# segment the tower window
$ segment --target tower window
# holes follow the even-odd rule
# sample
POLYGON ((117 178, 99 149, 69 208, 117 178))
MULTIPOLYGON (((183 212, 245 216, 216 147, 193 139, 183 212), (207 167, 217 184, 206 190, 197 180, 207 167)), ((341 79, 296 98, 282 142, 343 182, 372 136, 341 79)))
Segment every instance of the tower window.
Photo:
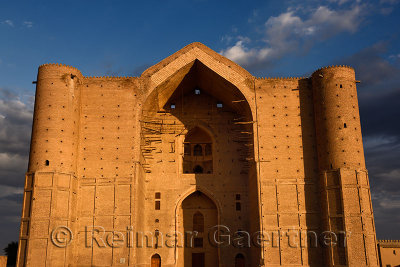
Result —
POLYGON ((155 210, 160 210, 160 201, 158 200, 156 201, 155 202, 155 210))
POLYGON ((161 193, 160 192, 156 192, 155 195, 155 199, 161 199, 161 193))
POLYGON ((342 84, 340 84, 340 88, 343 88, 342 84))
POLYGON ((175 104, 171 104, 170 107, 171 109, 175 109, 176 107, 176 105, 175 104))
POLYGON ((49 166, 49 160, 46 160, 45 163, 46 166, 49 166))
POLYGON ((235 198, 236 200, 240 200, 241 199, 241 195, 240 194, 236 194, 235 198))
POLYGON ((223 106, 224 105, 220 102, 219 103, 218 102, 216 106, 218 107, 216 108, 222 108, 223 106))
POLYGON ((200 95, 201 92, 200 89, 196 89, 194 90, 196 95, 200 95))
POLYGON ((240 202, 236 202, 236 211, 240 211, 241 209, 241 203, 240 202))
POLYGON ((345 122, 344 124, 344 128, 347 128, 347 124, 345 122))

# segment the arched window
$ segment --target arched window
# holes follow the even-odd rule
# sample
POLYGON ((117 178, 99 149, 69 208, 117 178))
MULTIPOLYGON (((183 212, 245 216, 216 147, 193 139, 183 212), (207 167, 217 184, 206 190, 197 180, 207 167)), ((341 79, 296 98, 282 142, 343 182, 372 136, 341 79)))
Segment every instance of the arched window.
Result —
POLYGON ((193 231, 200 232, 198 233, 203 233, 204 231, 204 217, 202 213, 198 211, 193 216, 193 231))
POLYGON ((159 254, 154 254, 151 258, 151 267, 161 267, 161 258, 159 254))
POLYGON ((200 144, 196 144, 194 147, 194 156, 202 156, 202 146, 200 144))
POLYGON ((184 143, 184 148, 183 169, 183 173, 204 173, 211 174, 213 167, 212 144, 212 139, 206 131, 199 127, 195 127, 187 133, 184 143))
POLYGON ((240 253, 236 255, 235 260, 235 267, 245 267, 245 258, 243 254, 240 253))

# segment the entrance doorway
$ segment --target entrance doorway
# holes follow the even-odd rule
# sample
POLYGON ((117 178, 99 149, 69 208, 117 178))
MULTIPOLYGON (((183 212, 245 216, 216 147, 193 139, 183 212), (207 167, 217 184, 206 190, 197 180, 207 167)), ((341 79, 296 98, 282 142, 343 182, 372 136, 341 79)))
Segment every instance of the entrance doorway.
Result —
POLYGON ((179 252, 184 261, 179 264, 179 266, 203 267, 208 266, 218 266, 218 248, 210 242, 208 238, 210 231, 215 231, 215 228, 218 224, 218 212, 217 207, 214 202, 210 198, 200 191, 196 191, 188 196, 182 201, 181 208, 179 211, 179 217, 182 218, 182 223, 180 226, 180 231, 185 234, 183 247, 179 252))
POLYGON ((192 253, 192 267, 205 267, 205 254, 203 253, 192 253))
POLYGON ((235 258, 235 267, 245 267, 245 259, 243 255, 244 254, 237 254, 235 258))
POLYGON ((151 259, 151 267, 161 267, 161 259, 160 255, 156 254, 154 254, 151 259))

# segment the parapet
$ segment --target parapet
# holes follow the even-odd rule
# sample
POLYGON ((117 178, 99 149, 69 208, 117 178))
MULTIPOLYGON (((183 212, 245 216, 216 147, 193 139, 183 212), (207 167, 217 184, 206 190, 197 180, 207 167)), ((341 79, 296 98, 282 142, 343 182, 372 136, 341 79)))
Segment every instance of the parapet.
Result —
POLYGON ((85 76, 82 78, 86 79, 91 80, 89 79, 110 80, 119 80, 134 79, 138 79, 138 77, 134 76, 85 76))
POLYGON ((379 246, 383 247, 394 248, 399 248, 400 246, 400 240, 378 240, 378 242, 379 246))
POLYGON ((80 71, 76 68, 71 66, 66 65, 57 63, 47 63, 49 64, 44 64, 39 66, 38 71, 38 80, 41 79, 49 77, 53 77, 55 75, 61 75, 61 76, 67 73, 78 77, 81 79, 83 76, 80 71))
POLYGON ((355 79, 355 72, 354 68, 351 67, 346 65, 333 65, 335 66, 331 66, 323 67, 315 71, 311 76, 313 79, 317 77, 324 77, 328 76, 331 78, 339 78, 337 77, 355 79))
POLYGON ((257 80, 290 80, 288 81, 299 80, 308 79, 308 77, 256 77, 257 80))

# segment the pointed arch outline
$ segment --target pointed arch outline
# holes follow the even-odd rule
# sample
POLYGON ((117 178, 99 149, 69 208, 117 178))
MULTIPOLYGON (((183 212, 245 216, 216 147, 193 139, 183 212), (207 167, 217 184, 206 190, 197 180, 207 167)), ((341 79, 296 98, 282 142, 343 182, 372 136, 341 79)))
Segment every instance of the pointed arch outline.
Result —
POLYGON ((162 259, 159 253, 154 253, 156 254, 152 254, 150 258, 151 265, 152 267, 152 260, 155 259, 159 259, 159 263, 161 267, 162 259))
MULTIPOLYGON (((180 50, 156 64, 150 67, 143 72, 140 77, 144 86, 143 103, 146 103, 148 99, 159 87, 161 85, 168 80, 175 74, 193 64, 196 60, 199 61, 208 68, 230 83, 242 94, 249 106, 252 117, 256 118, 255 89, 255 77, 242 67, 225 57, 221 55, 199 42, 195 42, 186 46, 180 50)), ((141 105, 141 110, 144 105, 141 105)))
MULTIPOLYGON (((215 205, 217 209, 217 224, 220 225, 221 218, 220 220, 220 218, 222 210, 222 205, 218 199, 213 193, 202 186, 197 185, 193 185, 187 190, 176 200, 175 205, 175 232, 179 231, 178 230, 178 210, 184 200, 193 193, 197 191, 201 192, 202 193, 208 197, 215 205)), ((177 246, 175 242, 174 251, 174 259, 176 265, 178 259, 177 246)), ((220 263, 220 247, 218 247, 218 259, 220 263)))

